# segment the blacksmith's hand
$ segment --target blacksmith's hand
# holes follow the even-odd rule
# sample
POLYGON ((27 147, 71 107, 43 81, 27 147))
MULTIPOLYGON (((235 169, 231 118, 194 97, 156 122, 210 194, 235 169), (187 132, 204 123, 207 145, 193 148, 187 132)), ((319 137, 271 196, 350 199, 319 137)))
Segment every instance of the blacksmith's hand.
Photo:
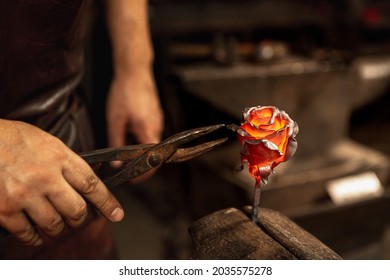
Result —
POLYGON ((0 225, 27 245, 39 246, 42 242, 42 238, 34 226, 41 228, 46 235, 53 237, 60 236, 66 227, 75 228, 79 227, 85 222, 87 215, 87 201, 99 210, 103 216, 114 222, 119 221, 123 218, 123 209, 117 200, 95 174, 89 165, 57 138, 31 125, 21 122, 4 120, 0 120, 0 225))

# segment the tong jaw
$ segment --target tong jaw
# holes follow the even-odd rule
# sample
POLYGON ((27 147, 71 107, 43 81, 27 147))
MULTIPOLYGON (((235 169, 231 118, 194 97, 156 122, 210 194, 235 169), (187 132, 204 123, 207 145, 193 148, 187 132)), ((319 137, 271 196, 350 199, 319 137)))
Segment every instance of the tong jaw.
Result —
POLYGON ((202 137, 225 126, 224 124, 210 126, 192 129, 178 133, 153 146, 140 156, 134 160, 126 164, 121 171, 104 181, 107 187, 109 187, 121 184, 132 178, 139 176, 154 168, 158 167, 164 163, 180 162, 188 160, 205 153, 225 142, 228 138, 224 138, 208 142, 195 146, 187 148, 179 148, 183 145, 191 141, 202 137))

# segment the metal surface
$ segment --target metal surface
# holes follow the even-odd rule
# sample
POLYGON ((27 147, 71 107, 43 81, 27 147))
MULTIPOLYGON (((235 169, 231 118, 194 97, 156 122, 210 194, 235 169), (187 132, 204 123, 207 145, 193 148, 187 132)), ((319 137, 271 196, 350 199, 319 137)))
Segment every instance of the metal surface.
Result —
POLYGON ((193 158, 209 151, 215 147, 220 145, 228 139, 224 138, 201 144, 188 148, 181 148, 184 144, 197 139, 226 126, 223 124, 197 128, 181 132, 170 137, 160 143, 153 146, 138 157, 125 165, 122 171, 103 181, 108 188, 125 182, 130 179, 141 175, 152 169, 157 167, 164 163, 181 162, 193 158))
POLYGON ((108 148, 90 151, 79 153, 79 157, 80 156, 89 164, 93 164, 116 160, 121 161, 128 161, 133 160, 140 156, 154 146, 154 144, 141 144, 139 145, 135 145, 118 147, 114 148, 108 148))

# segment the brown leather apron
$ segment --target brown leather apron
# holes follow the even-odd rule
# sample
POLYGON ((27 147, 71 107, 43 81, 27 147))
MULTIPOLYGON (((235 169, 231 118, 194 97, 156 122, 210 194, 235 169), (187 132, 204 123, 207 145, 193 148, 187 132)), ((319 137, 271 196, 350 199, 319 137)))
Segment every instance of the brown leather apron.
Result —
MULTIPOLYGON (((35 125, 47 131, 56 136, 75 151, 81 151, 93 148, 93 135, 87 111, 77 92, 77 87, 82 78, 84 59, 83 55, 85 35, 87 31, 88 15, 92 0, 0 0, 0 118, 24 121, 35 125)), ((114 257, 113 244, 110 230, 107 221, 96 214, 88 224, 80 230, 67 232, 64 236, 58 239, 45 238, 46 242, 41 247, 35 248, 25 246, 10 236, 0 239, 0 258, 9 259, 108 259, 114 257)))

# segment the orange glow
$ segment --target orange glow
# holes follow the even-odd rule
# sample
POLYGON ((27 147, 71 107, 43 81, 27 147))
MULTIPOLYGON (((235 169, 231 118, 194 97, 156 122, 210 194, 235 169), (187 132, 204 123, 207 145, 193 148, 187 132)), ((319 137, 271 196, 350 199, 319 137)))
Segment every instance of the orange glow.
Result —
POLYGON ((297 145, 295 137, 298 132, 298 126, 284 111, 280 111, 278 108, 270 106, 259 106, 246 109, 244 113, 245 122, 240 127, 238 131, 238 138, 241 145, 241 161, 249 164, 248 168, 251 175, 255 178, 258 183, 261 180, 266 183, 274 167, 290 158, 295 152, 297 145))

